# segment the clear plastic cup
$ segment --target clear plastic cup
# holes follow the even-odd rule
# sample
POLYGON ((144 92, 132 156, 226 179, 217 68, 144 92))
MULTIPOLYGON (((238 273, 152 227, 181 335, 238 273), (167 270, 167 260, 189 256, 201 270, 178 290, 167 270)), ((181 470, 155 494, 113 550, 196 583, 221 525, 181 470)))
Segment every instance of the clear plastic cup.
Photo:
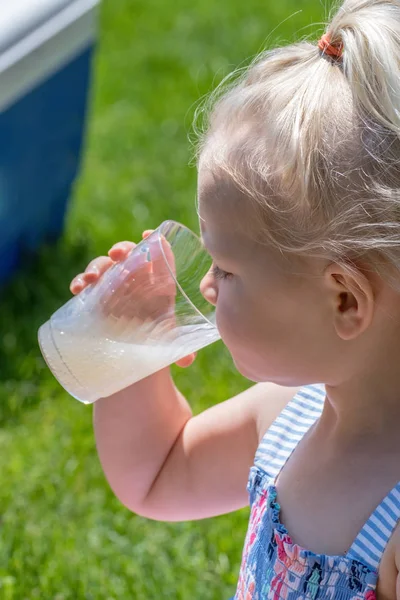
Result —
POLYGON ((198 236, 184 226, 173 221, 166 221, 134 248, 123 262, 115 264, 94 284, 89 286, 54 313, 48 321, 40 327, 38 337, 41 350, 49 368, 60 383, 72 396, 84 403, 91 403, 102 397, 106 397, 164 368, 221 338, 215 324, 215 308, 205 300, 200 292, 200 283, 212 263, 198 236))

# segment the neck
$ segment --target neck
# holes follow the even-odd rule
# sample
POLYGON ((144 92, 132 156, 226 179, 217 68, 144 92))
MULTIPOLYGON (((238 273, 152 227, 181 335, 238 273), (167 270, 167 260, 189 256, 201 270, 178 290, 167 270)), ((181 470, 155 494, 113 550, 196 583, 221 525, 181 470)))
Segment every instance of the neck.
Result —
MULTIPOLYGON (((353 368, 335 382, 326 382, 327 399, 325 417, 329 417, 330 431, 334 431, 343 436, 358 438, 384 439, 385 435, 392 443, 398 439, 400 444, 399 428, 400 422, 400 371, 399 367, 400 349, 400 313, 396 319, 377 319, 374 335, 363 341, 363 346, 354 347, 351 355, 346 356, 345 370, 352 360, 353 368)), ((399 296, 395 296, 397 306, 399 296)), ((341 373, 340 367, 336 372, 341 373)))
POLYGON ((377 381, 375 372, 372 376, 366 376, 361 379, 348 380, 336 386, 326 385, 326 400, 323 417, 320 422, 329 430, 329 435, 336 439, 340 439, 342 444, 347 439, 350 443, 357 440, 367 439, 371 442, 386 439, 390 445, 395 439, 400 441, 399 431, 400 419, 400 376, 389 378, 384 376, 377 381))

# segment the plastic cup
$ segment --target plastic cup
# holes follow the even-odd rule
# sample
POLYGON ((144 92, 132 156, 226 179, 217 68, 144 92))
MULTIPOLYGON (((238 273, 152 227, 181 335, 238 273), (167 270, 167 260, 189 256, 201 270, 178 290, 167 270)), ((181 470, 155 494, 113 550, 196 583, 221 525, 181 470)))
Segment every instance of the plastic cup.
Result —
POLYGON ((38 337, 41 351, 50 369, 61 385, 74 397, 84 403, 92 403, 100 398, 108 396, 166 367, 221 338, 215 324, 215 309, 203 297, 200 291, 200 283, 212 263, 198 236, 184 226, 174 221, 166 221, 133 249, 124 261, 116 264, 106 271, 98 281, 70 300, 53 314, 49 320, 40 327, 38 337))

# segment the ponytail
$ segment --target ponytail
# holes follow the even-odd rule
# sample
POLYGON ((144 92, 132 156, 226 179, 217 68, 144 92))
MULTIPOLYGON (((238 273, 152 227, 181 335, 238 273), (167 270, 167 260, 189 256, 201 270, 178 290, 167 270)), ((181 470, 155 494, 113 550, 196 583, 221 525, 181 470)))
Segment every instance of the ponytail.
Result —
POLYGON ((249 204, 248 214, 256 214, 254 236, 285 254, 320 258, 348 264, 361 256, 382 276, 386 276, 400 291, 400 0, 345 0, 334 15, 319 43, 301 42, 262 53, 232 84, 224 85, 212 95, 207 128, 199 143, 199 165, 219 172, 230 178, 242 192, 242 201, 249 204))
POLYGON ((385 127, 399 134, 400 130, 400 2, 393 0, 346 0, 334 16, 328 30, 333 41, 343 45, 344 50, 342 55, 343 69, 355 98, 364 111, 385 127))

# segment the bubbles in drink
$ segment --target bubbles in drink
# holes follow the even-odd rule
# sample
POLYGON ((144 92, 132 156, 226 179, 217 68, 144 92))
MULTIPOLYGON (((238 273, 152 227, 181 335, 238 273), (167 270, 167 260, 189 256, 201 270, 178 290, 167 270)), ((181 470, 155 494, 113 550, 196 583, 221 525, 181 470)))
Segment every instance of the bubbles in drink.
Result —
POLYGON ((107 397, 219 339, 219 334, 213 323, 216 311, 201 294, 200 282, 210 268, 211 260, 197 235, 178 223, 168 220, 131 251, 124 260, 115 264, 102 275, 95 285, 87 286, 82 292, 59 309, 39 330, 39 341, 42 353, 52 372, 67 391, 82 402, 90 403, 102 397, 107 397))
MULTIPOLYGON (((217 340, 219 336, 215 327, 207 323, 187 325, 171 330, 170 335, 165 331, 165 323, 158 326, 144 323, 141 327, 131 321, 124 329, 120 319, 111 324, 108 319, 80 332, 57 329, 48 322, 41 328, 39 339, 51 336, 54 345, 57 349, 58 356, 49 357, 45 351, 45 357, 54 374, 66 390, 72 395, 83 402, 90 403, 102 397, 106 397, 168 366, 187 355, 217 340), (162 339, 160 335, 162 326, 164 329, 162 339)), ((49 347, 44 343, 42 349, 49 347)))

